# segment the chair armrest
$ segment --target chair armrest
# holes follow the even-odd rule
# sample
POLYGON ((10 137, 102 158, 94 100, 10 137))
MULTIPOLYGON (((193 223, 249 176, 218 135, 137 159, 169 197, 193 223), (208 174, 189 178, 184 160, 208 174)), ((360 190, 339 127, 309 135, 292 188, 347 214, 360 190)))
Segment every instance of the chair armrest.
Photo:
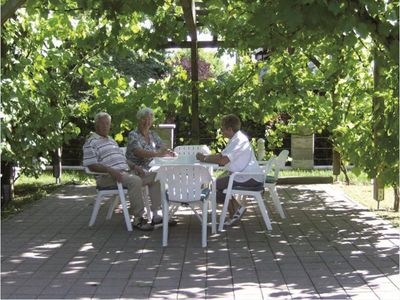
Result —
POLYGON ((263 181, 265 181, 265 174, 264 172, 234 172, 230 175, 228 184, 227 189, 232 189, 234 178, 238 175, 243 176, 241 175, 250 176, 262 176, 264 178, 263 181))
POLYGON ((238 175, 253 176, 264 176, 264 172, 235 172, 230 175, 232 177, 234 177, 238 175))
POLYGON ((95 172, 91 171, 88 167, 84 167, 85 173, 92 175, 108 175, 108 173, 102 172, 95 172))

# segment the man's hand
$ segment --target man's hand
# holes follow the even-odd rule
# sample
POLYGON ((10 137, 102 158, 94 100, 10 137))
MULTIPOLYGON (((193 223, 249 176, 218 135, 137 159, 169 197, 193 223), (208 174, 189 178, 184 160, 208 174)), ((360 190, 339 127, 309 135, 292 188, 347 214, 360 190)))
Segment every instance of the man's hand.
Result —
POLYGON ((136 165, 133 170, 135 171, 138 176, 143 177, 145 176, 145 172, 144 169, 139 166, 136 165))
POLYGON ((112 178, 113 177, 116 181, 121 182, 122 182, 123 177, 123 173, 121 171, 111 168, 110 169, 109 167, 108 172, 112 178))
POLYGON ((199 152, 200 153, 196 153, 196 159, 202 162, 206 161, 205 160, 205 155, 204 154, 199 152))

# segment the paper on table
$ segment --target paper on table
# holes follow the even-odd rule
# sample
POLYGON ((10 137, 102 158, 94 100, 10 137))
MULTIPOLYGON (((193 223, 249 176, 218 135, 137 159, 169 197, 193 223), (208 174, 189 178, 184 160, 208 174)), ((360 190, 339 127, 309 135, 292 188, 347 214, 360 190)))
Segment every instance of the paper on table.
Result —
POLYGON ((198 161, 194 155, 179 155, 181 156, 173 157, 155 157, 151 163, 151 165, 171 164, 192 164, 198 161))

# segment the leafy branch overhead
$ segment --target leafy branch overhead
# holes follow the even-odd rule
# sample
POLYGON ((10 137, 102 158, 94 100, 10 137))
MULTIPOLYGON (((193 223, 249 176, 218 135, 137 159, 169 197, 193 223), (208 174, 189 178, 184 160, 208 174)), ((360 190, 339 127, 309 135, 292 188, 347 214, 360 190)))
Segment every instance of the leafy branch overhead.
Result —
MULTIPOLYGON (((198 83, 201 130, 201 136, 214 137, 219 117, 226 113, 238 113, 244 122, 256 123, 263 128, 284 114, 285 120, 266 127, 269 147, 280 145, 282 134, 304 128, 330 131, 335 149, 341 153, 344 160, 367 172, 371 177, 382 176, 388 186, 396 183, 398 166, 398 104, 399 2, 367 0, 343 1, 287 0, 273 1, 203 0, 195 3, 202 6, 202 14, 197 14, 196 25, 200 31, 213 37, 207 44, 220 47, 215 57, 201 55, 201 79, 198 83), (235 52, 236 62, 232 69, 224 69, 218 55, 235 52), (252 55, 261 48, 268 54, 267 60, 255 62, 252 55), (379 72, 374 75, 372 65, 379 62, 379 72)), ((2 0, 1 66, 2 84, 2 160, 17 162, 31 172, 38 172, 50 161, 50 152, 77 137, 84 138, 91 126, 93 114, 105 109, 113 115, 113 134, 122 144, 127 131, 136 126, 135 113, 142 104, 155 109, 158 123, 170 118, 179 124, 181 143, 188 142, 192 116, 191 105, 190 65, 188 57, 166 50, 167 45, 185 45, 189 42, 182 1, 166 0, 162 1, 88 0, 6 1, 2 0)))

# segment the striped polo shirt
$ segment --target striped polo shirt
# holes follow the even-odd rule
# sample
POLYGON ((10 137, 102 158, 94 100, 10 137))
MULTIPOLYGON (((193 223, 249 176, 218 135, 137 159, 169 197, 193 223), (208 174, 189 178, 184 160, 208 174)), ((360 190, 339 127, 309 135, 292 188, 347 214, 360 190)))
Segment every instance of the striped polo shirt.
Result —
POLYGON ((117 143, 110 137, 105 138, 101 136, 96 133, 92 133, 83 146, 83 166, 87 167, 92 164, 101 164, 105 166, 120 170, 130 170, 126 160, 125 156, 123 152, 119 147, 117 143))

